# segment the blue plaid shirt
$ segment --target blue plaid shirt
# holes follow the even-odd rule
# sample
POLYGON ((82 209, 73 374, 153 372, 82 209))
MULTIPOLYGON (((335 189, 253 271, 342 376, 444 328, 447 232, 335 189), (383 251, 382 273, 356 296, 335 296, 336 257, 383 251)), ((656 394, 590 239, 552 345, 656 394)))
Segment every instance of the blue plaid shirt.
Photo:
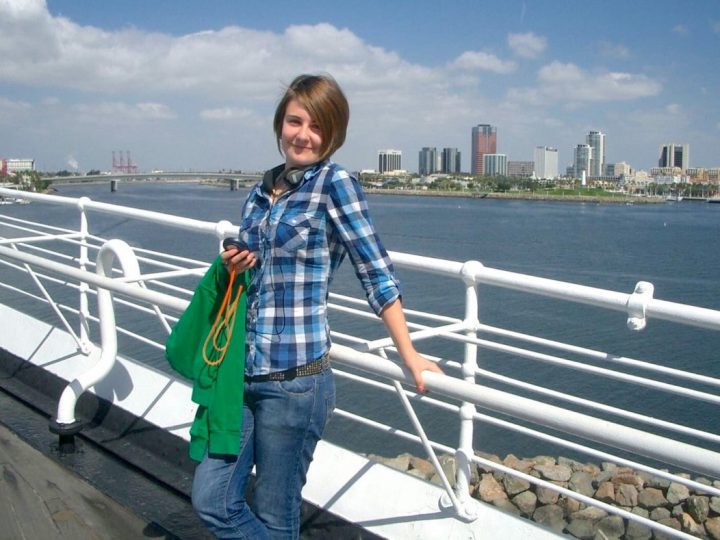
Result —
POLYGON ((328 160, 317 164, 306 170, 300 183, 281 194, 274 203, 260 182, 251 191, 243 207, 240 235, 257 257, 257 263, 252 271, 247 293, 246 374, 252 376, 293 368, 320 358, 329 350, 331 342, 327 316, 327 302, 332 275, 348 254, 363 288, 369 304, 377 315, 385 306, 400 297, 400 285, 395 277, 392 264, 376 233, 369 216, 365 197, 357 180, 340 166, 328 160))

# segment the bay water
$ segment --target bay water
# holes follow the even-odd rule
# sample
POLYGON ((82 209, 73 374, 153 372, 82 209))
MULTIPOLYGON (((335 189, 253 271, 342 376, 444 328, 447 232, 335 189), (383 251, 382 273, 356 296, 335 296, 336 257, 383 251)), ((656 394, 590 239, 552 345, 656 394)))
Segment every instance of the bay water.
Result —
MULTIPOLYGON (((656 298, 720 310, 720 205, 697 202, 634 205, 385 195, 368 195, 370 213, 386 249, 456 261, 476 260, 489 267, 629 293, 640 280, 653 282, 656 298)), ((720 333, 650 320, 646 329, 637 333, 626 329, 626 315, 480 285, 479 317, 482 323, 679 369, 720 377, 720 333)), ((680 422, 719 434, 720 416, 717 405, 696 402, 481 348, 478 357, 481 368, 624 408, 680 422)), ((117 192, 111 193, 108 184, 58 186, 59 196, 79 197, 211 221, 226 219, 236 224, 248 189, 236 191, 204 184, 121 183, 117 192)), ((168 252, 210 261, 216 253, 217 244, 203 236, 158 227, 94 213, 90 217, 92 231, 109 239, 120 235, 136 247, 159 250, 164 244, 168 252)), ((403 286, 404 307, 463 318, 465 293, 460 282, 399 268, 398 274, 403 286)), ((338 406, 410 430, 408 422, 396 396, 351 384, 338 376, 338 406)), ((423 452, 417 447, 336 417, 328 428, 327 439, 359 451, 393 455, 403 451, 423 452)), ((519 456, 566 452, 506 430, 479 422, 475 436, 475 448, 502 455, 512 452, 519 456)), ((69 227, 77 227, 77 212, 66 208, 50 211, 42 204, 3 206, 0 212, 28 219, 42 219, 69 227)), ((456 416, 421 406, 419 410, 431 438, 455 447, 458 433, 456 416)), ((331 313, 331 329, 372 338, 384 337, 382 325, 331 313)), ((349 262, 343 263, 330 291, 355 296, 363 295, 349 262)), ((419 351, 461 362, 463 351, 460 345, 441 341, 417 344, 419 351)), ((147 363, 166 370, 162 356, 147 359, 147 363)), ((502 384, 480 378, 478 382, 497 388, 511 390, 502 384)), ((510 390, 534 398, 530 392, 510 390)), ((698 388, 717 394, 717 389, 698 388)))

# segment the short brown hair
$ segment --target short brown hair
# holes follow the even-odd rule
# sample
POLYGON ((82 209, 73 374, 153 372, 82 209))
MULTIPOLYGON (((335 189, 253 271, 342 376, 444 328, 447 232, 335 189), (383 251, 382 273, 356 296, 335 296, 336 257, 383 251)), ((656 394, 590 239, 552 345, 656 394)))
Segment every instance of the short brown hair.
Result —
POLYGON ((321 147, 319 151, 320 159, 325 160, 341 147, 345 140, 349 116, 349 107, 346 97, 337 82, 330 75, 312 75, 304 74, 296 77, 288 87, 284 95, 278 104, 274 117, 273 126, 278 144, 278 148, 282 153, 280 140, 282 133, 283 122, 288 103, 294 99, 307 110, 311 118, 318 124, 322 137, 321 147))

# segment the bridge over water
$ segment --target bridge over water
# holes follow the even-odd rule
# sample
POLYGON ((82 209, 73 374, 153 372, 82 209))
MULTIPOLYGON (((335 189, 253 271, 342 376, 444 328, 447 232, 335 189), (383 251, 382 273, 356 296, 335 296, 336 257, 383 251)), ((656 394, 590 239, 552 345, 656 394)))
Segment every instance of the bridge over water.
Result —
POLYGON ((261 179, 262 173, 198 172, 160 172, 138 173, 113 173, 94 175, 72 176, 62 176, 46 178, 53 184, 85 183, 120 182, 150 181, 169 182, 196 182, 206 180, 214 180, 220 182, 226 182, 232 187, 242 185, 249 186, 261 179))

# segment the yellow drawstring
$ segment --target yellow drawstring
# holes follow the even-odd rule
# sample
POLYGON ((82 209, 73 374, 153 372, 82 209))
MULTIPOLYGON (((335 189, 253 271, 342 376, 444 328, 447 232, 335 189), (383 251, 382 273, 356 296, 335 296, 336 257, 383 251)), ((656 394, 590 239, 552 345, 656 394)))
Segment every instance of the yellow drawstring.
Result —
POLYGON ((217 366, 223 361, 231 340, 238 303, 243 291, 243 285, 241 284, 235 297, 231 303, 232 291, 236 275, 234 266, 230 271, 230 276, 226 292, 213 324, 203 345, 203 358, 205 363, 210 366, 217 366), (211 360, 208 356, 208 347, 212 339, 212 351, 216 352, 219 357, 215 360, 211 360), (225 340, 224 345, 220 346, 218 340, 224 330, 225 332, 225 340))

